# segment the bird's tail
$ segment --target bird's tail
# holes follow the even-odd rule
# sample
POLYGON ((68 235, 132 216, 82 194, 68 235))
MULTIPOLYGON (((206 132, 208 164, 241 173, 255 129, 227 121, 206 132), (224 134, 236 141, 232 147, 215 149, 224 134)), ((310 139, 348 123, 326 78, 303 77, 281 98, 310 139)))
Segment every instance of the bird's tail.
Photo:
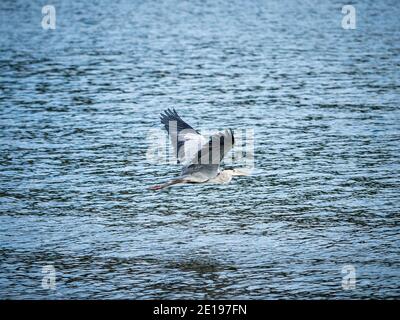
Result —
POLYGON ((175 179, 170 181, 169 181, 163 184, 157 185, 155 185, 148 188, 151 190, 159 190, 170 186, 175 184, 184 183, 184 180, 182 179, 175 179))

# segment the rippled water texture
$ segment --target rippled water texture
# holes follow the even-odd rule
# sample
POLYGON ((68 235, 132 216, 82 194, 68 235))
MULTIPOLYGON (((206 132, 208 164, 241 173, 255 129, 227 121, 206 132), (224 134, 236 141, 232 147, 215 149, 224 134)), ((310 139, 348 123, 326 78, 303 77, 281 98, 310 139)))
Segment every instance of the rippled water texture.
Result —
POLYGON ((357 24, 355 30, 342 30, 342 1, 159 1, 51 1, 56 9, 56 30, 43 30, 41 25, 43 1, 2 1, 0 5, 0 110, 1 114, 0 243, 0 297, 37 299, 136 298, 259 298, 264 299, 291 298, 400 298, 399 214, 400 176, 399 151, 400 125, 399 99, 400 85, 400 6, 398 1, 355 1, 357 24), (149 163, 146 157, 149 130, 160 127, 158 114, 168 107, 175 107, 188 122, 199 129, 255 129, 255 165, 259 173, 251 177, 238 177, 229 185, 178 186, 159 192, 148 191, 149 186, 175 176, 180 169, 175 165, 149 163), (56 291, 42 288, 42 268, 52 264, 56 271, 56 291), (350 264, 356 269, 356 289, 342 289, 342 267, 350 264))

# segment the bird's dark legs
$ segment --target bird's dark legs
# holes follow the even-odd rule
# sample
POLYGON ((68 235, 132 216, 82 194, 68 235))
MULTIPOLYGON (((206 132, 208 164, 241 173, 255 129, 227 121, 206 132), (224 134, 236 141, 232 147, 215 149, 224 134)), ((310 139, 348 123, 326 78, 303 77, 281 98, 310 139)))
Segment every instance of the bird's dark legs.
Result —
POLYGON ((159 190, 163 188, 162 185, 155 185, 148 188, 151 190, 159 190))
POLYGON ((172 185, 180 183, 184 183, 184 180, 180 179, 174 179, 176 180, 172 180, 163 184, 157 185, 155 185, 151 187, 148 188, 151 190, 159 190, 172 185))

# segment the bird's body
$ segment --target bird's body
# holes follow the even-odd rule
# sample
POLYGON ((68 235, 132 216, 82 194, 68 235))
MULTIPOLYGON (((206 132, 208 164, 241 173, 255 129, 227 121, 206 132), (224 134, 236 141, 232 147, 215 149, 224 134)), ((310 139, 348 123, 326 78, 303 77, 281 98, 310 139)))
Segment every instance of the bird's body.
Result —
POLYGON ((220 163, 225 155, 232 149, 234 142, 233 131, 229 129, 211 136, 208 140, 180 118, 176 111, 168 109, 161 116, 161 122, 165 127, 170 137, 177 158, 177 162, 183 164, 183 168, 180 176, 163 184, 150 187, 153 190, 158 190, 172 185, 181 184, 208 183, 215 183, 220 184, 229 183, 234 175, 248 175, 245 171, 237 169, 220 170, 220 163))
POLYGON ((220 184, 224 184, 229 183, 232 179, 233 175, 235 175, 235 170, 223 170, 219 172, 219 173, 216 177, 209 180, 209 182, 214 183, 220 184))

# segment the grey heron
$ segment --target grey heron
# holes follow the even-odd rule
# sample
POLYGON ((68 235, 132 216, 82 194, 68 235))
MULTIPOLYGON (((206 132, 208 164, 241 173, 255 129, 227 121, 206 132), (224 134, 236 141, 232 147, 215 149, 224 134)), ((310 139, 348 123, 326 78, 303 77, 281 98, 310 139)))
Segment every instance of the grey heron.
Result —
POLYGON ((242 169, 232 169, 220 170, 220 163, 226 154, 232 149, 234 142, 234 134, 231 129, 211 135, 209 139, 207 139, 183 120, 178 114, 175 109, 168 109, 161 114, 161 121, 169 135, 178 163, 182 164, 183 166, 180 176, 165 183, 149 187, 153 190, 158 190, 172 185, 181 184, 215 183, 220 184, 229 183, 233 176, 239 176, 248 175, 248 173, 242 169))

